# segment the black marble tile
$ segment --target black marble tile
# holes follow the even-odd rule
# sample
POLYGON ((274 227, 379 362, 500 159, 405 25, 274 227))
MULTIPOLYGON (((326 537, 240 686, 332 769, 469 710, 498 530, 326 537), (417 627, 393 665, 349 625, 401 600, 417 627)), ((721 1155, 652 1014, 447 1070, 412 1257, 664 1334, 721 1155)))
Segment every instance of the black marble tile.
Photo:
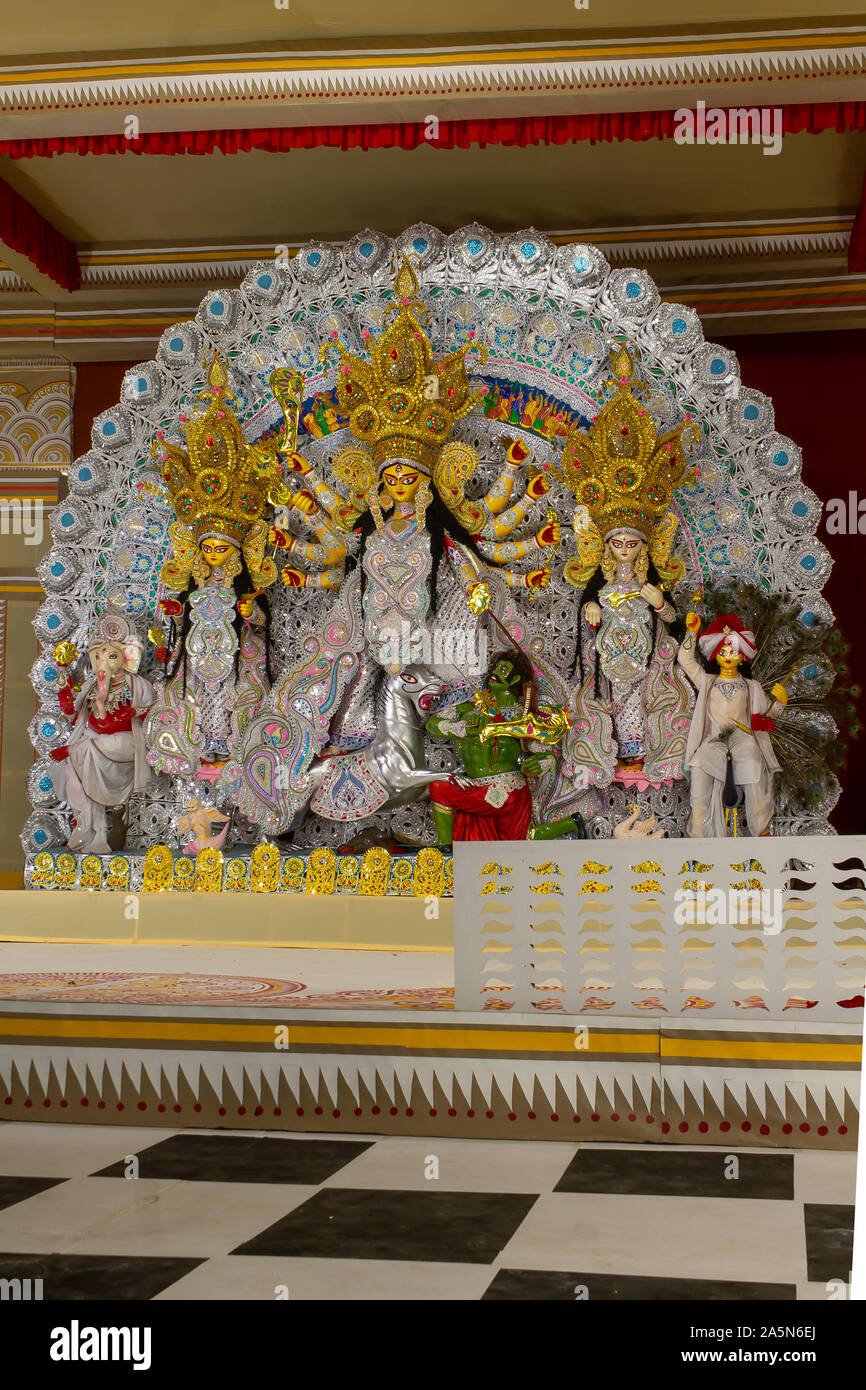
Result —
POLYGON ((7 1176, 0 1176, 0 1210, 16 1204, 64 1182, 69 1179, 63 1178, 25 1177, 7 1176))
POLYGON ((807 1272, 809 1281, 827 1282, 832 1279, 849 1280, 853 1256, 853 1230, 855 1209, 853 1205, 841 1204, 807 1204, 804 1208, 807 1272))
POLYGON ((789 1154, 771 1154, 731 1151, 737 1162, 737 1177, 725 1177, 731 1169, 730 1155, 725 1152, 680 1152, 671 1147, 649 1151, 630 1149, 581 1149, 576 1153, 555 1187, 555 1192, 656 1196, 750 1198, 792 1200, 794 1195, 794 1156, 789 1154))
POLYGON ((490 1263, 510 1239, 538 1198, 533 1195, 484 1193, 424 1192, 330 1188, 323 1190, 252 1239, 239 1246, 232 1254, 333 1258, 490 1263))
POLYGON ((795 1301, 796 1285, 627 1275, 512 1269, 499 1269, 482 1297, 482 1301, 575 1301, 579 1298, 590 1301, 795 1301))
MULTIPOLYGON (((371 1146, 371 1142, 263 1137, 178 1134, 143 1150, 139 1156, 139 1178, 230 1182, 318 1184, 331 1176, 371 1146)), ((91 1176, 124 1177, 125 1160, 120 1160, 91 1176)))
MULTIPOLYGON (((0 1279, 42 1279, 42 1301, 85 1300, 149 1300, 205 1261, 199 1258, 151 1257, 121 1256, 117 1257, 64 1254, 29 1254, 0 1252, 0 1279)), ((37 1292, 31 1283, 31 1297, 37 1292)))

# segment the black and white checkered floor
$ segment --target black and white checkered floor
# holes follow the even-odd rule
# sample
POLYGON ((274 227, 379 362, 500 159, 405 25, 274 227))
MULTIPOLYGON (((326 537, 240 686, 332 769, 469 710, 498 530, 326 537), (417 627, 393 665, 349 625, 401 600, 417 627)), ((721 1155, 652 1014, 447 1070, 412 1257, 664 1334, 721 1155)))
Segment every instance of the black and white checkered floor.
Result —
POLYGON ((674 1300, 828 1299, 834 1281, 848 1282, 851 1265, 855 1164, 854 1154, 559 1143, 297 1136, 0 1123, 0 1279, 42 1278, 45 1300, 104 1299, 572 1300, 576 1298, 674 1300))

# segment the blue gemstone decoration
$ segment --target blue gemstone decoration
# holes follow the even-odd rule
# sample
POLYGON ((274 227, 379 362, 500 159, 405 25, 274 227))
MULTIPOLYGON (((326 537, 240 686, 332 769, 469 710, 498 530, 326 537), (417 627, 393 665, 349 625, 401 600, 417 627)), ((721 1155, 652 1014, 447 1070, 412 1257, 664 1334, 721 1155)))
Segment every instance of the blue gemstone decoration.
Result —
POLYGON ((359 252, 365 259, 370 257, 374 253, 375 248, 373 244, 369 242, 364 242, 359 247, 359 252))
POLYGON ((819 673, 819 669, 815 664, 811 664, 804 669, 804 674, 807 679, 814 679, 819 673))
POLYGON ((44 737, 49 738, 53 736, 55 732, 55 726, 49 722, 45 722, 41 727, 41 731, 44 737))
POLYGON ((116 425, 111 421, 103 423, 102 431, 105 436, 113 436, 116 432, 116 425))
POLYGON ((307 258, 307 263, 314 268, 320 264, 322 257, 318 251, 314 251, 309 254, 307 258))
POLYGON ((60 519, 63 526, 68 527, 74 524, 75 518, 71 513, 67 512, 62 515, 60 519))
POLYGON ((259 275, 257 282, 260 288, 266 290, 270 288, 273 282, 272 280, 272 276, 268 274, 259 275))
POLYGON ((787 452, 783 450, 779 450, 774 454, 773 461, 774 465, 780 467, 784 467, 788 464, 789 458, 787 452))
POLYGON ((78 475, 80 480, 86 482, 92 480, 92 472, 88 467, 83 467, 79 469, 78 475))
POLYGON ((807 516, 808 510, 806 503, 801 500, 795 503, 792 509, 794 514, 798 516, 807 516))
POLYGON ((483 243, 480 239, 472 237, 467 242, 467 248, 473 256, 479 254, 483 249, 483 243))
POLYGON ((531 260, 537 253, 537 248, 534 243, 525 242, 521 245, 520 250, 523 257, 527 260, 531 260))
POLYGON ((50 569, 51 574, 55 577, 61 577, 65 571, 65 566, 59 562, 55 562, 50 569))
POLYGON ((629 282, 626 287, 626 297, 629 299, 639 298, 642 293, 642 286, 636 282, 629 282))
POLYGON ((427 249, 428 243, 427 239, 421 237, 417 237, 413 240, 412 247, 415 252, 420 255, 427 249))
POLYGON ((55 630, 60 626, 61 622, 60 618, 57 614, 52 614, 47 618, 46 625, 49 630, 55 630))
POLYGON ((184 340, 180 337, 176 337, 172 339, 171 338, 169 346, 172 351, 176 352, 180 352, 184 350, 184 340))
POLYGON ((46 667, 44 673, 44 678, 48 683, 56 679, 57 673, 55 669, 51 667, 46 667))
POLYGON ((141 376, 137 379, 136 388, 139 392, 145 392, 148 388, 148 383, 146 377, 141 376))
POLYGON ((672 322, 672 332, 677 335, 684 333, 686 331, 687 325, 685 320, 681 318, 675 318, 672 322))
POLYGON ((45 831, 39 828, 34 834, 34 841, 38 844, 43 844, 47 839, 47 835, 45 831))
POLYGON ((724 359, 716 358, 711 361, 710 368, 711 374, 716 375, 724 374, 727 368, 727 365, 724 359))
POLYGON ((223 301, 217 300, 211 302, 210 307, 210 313, 217 316, 223 315, 225 310, 225 305, 223 301))
POLYGON ((816 567, 817 562, 814 556, 805 556, 801 561, 801 565, 805 570, 810 571, 816 567))
POLYGON ((744 410, 744 418, 750 420, 758 419, 759 414, 758 407, 754 404, 748 404, 744 410))
POLYGON ((582 273, 590 268, 590 263, 588 258, 584 254, 574 258, 574 268, 576 272, 582 273))
POLYGON ((818 620, 816 615, 812 610, 807 610, 801 616, 801 620, 804 625, 810 627, 816 624, 818 620))
POLYGON ((38 785, 40 790, 44 792, 51 790, 53 784, 50 778, 44 775, 39 781, 38 785))

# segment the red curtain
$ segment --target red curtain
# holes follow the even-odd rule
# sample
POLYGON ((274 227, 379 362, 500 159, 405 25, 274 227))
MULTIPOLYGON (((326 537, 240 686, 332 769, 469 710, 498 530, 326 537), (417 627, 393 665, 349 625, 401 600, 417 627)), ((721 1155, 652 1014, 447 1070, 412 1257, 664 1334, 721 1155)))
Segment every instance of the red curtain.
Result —
POLYGON ((49 276, 64 290, 77 290, 80 284, 81 271, 75 246, 64 237, 23 198, 0 179, 0 240, 13 250, 27 257, 37 269, 49 276))
MULTIPOLYGON (((228 155, 250 151, 283 152, 321 147, 347 149, 414 148, 425 145, 446 149, 497 144, 509 146, 558 145, 576 142, 616 142, 671 138, 674 132, 676 111, 613 112, 575 115, 508 117, 440 122, 436 140, 427 139, 425 122, 305 126, 301 127, 146 133, 131 141, 118 134, 90 135, 0 141, 0 154, 16 159, 70 154, 99 154, 204 155, 219 151, 228 155)), ((839 133, 866 130, 866 102, 828 103, 782 105, 782 133, 835 131, 839 133)))

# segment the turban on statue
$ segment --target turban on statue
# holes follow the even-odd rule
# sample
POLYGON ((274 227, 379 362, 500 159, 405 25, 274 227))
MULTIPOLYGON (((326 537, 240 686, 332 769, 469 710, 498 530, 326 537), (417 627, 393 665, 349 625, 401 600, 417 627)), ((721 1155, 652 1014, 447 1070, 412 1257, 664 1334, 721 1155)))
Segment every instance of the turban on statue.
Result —
POLYGON ((755 634, 751 629, 747 629, 741 619, 732 614, 723 614, 716 618, 705 630, 698 640, 700 650, 706 658, 712 660, 717 654, 722 645, 727 643, 746 660, 751 660, 757 653, 755 634))

